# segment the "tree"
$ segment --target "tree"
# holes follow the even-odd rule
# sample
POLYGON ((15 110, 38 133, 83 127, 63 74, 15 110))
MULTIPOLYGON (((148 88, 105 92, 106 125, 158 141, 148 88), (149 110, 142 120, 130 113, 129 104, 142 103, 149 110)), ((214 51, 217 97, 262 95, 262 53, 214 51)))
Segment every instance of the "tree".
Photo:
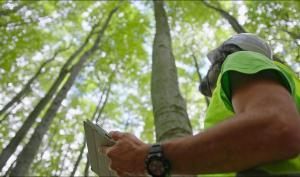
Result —
MULTIPOLYGON (((15 95, 0 111, 0 116, 2 115, 10 108, 16 103, 20 101, 26 94, 29 91, 32 84, 39 76, 42 72, 46 65, 55 59, 58 54, 65 50, 59 49, 61 50, 57 50, 51 58, 42 63, 37 71, 33 76, 25 85, 22 90, 15 95)), ((4 120, 2 119, 0 122, 1 122, 4 120)))
POLYGON ((171 37, 167 19, 166 13, 163 7, 163 1, 154 1, 154 9, 156 25, 156 31, 153 45, 152 68, 151 91, 151 95, 153 107, 154 120, 155 120, 156 137, 159 142, 184 136, 192 134, 192 129, 188 117, 186 110, 186 106, 184 101, 181 95, 178 87, 177 74, 174 56, 173 57, 171 42, 171 37))
MULTIPOLYGON (((109 96, 110 90, 110 86, 112 81, 108 81, 110 82, 108 86, 108 88, 104 89, 103 93, 101 95, 97 106, 95 110, 91 119, 90 120, 94 121, 96 118, 98 121, 101 116, 107 102, 109 96), (105 97, 103 103, 102 102, 104 94, 105 94, 105 97)), ((86 138, 84 138, 83 144, 81 148, 80 147, 80 152, 77 159, 75 163, 72 171, 70 175, 71 176, 73 177, 74 176, 76 172, 83 155, 85 147, 86 147, 86 138)), ((89 164, 88 155, 87 157, 86 168, 89 168, 89 164)), ((86 169, 85 172, 85 174, 88 173, 88 169, 86 169)), ((84 175, 87 176, 89 176, 88 175, 84 175)), ((96 122, 98 122, 97 120, 96 122)))
POLYGON ((30 166, 32 162, 34 157, 36 154, 41 143, 43 137, 49 128, 57 111, 61 103, 68 93, 81 69, 90 56, 98 49, 100 43, 104 33, 108 26, 113 14, 117 11, 118 8, 116 6, 109 14, 106 20, 101 29, 98 33, 94 43, 92 47, 88 50, 82 54, 78 62, 72 66, 70 71, 70 75, 67 80, 63 86, 58 92, 52 103, 43 117, 42 122, 38 125, 29 141, 18 156, 16 164, 11 173, 11 175, 16 176, 23 175, 27 173, 30 166))
POLYGON ((115 130, 130 132, 148 143, 159 142, 191 134, 191 126, 194 132, 201 132, 204 128, 204 119, 208 100, 198 92, 199 82, 206 72, 209 65, 206 54, 232 35, 242 30, 258 34, 269 42, 277 55, 288 63, 295 71, 300 72, 299 58, 300 54, 299 41, 300 6, 298 1, 208 1, 173 1, 157 2, 155 15, 153 2, 144 1, 124 1, 111 20, 99 47, 88 59, 82 67, 74 82, 59 106, 47 129, 44 134, 33 132, 41 125, 53 104, 55 99, 70 78, 72 69, 84 54, 93 46, 98 33, 108 14, 119 2, 105 1, 38 1, 34 2, 12 1, 0 2, 0 79, 0 109, 7 109, 0 117, 0 175, 9 175, 19 159, 17 156, 30 140, 33 133, 44 136, 36 146, 40 146, 35 154, 28 172, 29 176, 42 176, 95 175, 89 169, 89 164, 84 146, 84 132, 81 122, 86 119, 99 116, 101 111, 101 122, 107 131, 115 130), (103 83, 108 83, 111 74, 115 74, 109 97, 104 110, 100 109, 98 95, 106 90, 103 83), (48 63, 32 83, 31 80, 47 60, 53 57, 57 49, 67 48, 69 45, 69 49, 58 54, 55 59, 48 63), (24 89, 30 84, 30 89, 8 109, 4 106, 24 89), (175 127, 169 127, 169 121, 174 122, 175 127), (154 43, 153 43, 156 27, 157 31, 154 43))
POLYGON ((61 85, 66 77, 72 64, 72 63, 76 58, 83 50, 88 43, 94 32, 93 29, 89 34, 84 42, 68 59, 61 69, 59 75, 56 79, 47 93, 38 103, 34 108, 34 109, 28 116, 22 126, 1 153, 0 158, 0 169, 2 169, 5 164, 10 157, 15 151, 17 147, 25 136, 34 123, 38 116, 48 104, 51 100, 52 97, 54 96, 58 89, 61 85))
POLYGON ((202 1, 202 3, 206 5, 207 7, 215 10, 219 13, 220 13, 220 15, 228 21, 234 30, 235 32, 240 33, 246 33, 246 31, 243 26, 239 24, 239 23, 234 16, 230 15, 229 13, 218 7, 214 6, 210 4, 206 1, 202 1))

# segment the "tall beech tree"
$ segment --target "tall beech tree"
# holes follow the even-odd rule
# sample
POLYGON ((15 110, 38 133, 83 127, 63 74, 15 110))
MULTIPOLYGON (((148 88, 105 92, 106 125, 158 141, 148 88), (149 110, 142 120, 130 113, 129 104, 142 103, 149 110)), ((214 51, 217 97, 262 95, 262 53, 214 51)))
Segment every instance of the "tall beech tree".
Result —
POLYGON ((62 84, 67 75, 68 74, 73 62, 84 49, 87 45, 90 39, 93 35, 94 31, 98 24, 96 24, 86 38, 83 44, 73 53, 72 54, 61 68, 58 76, 46 94, 37 104, 31 112, 27 117, 25 121, 15 135, 10 141, 8 145, 5 147, 1 153, 0 158, 0 170, 3 168, 7 161, 15 151, 18 146, 21 142, 28 132, 29 130, 35 122, 40 113, 44 110, 49 103, 57 91, 58 89, 62 84))
POLYGON ((192 130, 191 126, 186 109, 186 104, 179 90, 177 75, 177 71, 175 63, 175 59, 172 52, 171 36, 166 13, 163 6, 163 1, 154 1, 154 10, 156 25, 156 31, 153 46, 152 67, 151 90, 151 95, 153 107, 154 120, 156 133, 156 137, 158 142, 185 136, 192 134, 192 130))
MULTIPOLYGON (((28 92, 31 88, 31 86, 35 80, 39 77, 39 75, 43 73, 43 70, 47 64, 54 60, 59 53, 63 51, 64 51, 64 49, 60 49, 56 51, 55 51, 54 55, 49 59, 42 63, 35 74, 33 76, 24 86, 20 92, 19 92, 6 104, 4 106, 0 111, 0 117, 9 109, 16 103, 20 101, 28 92)), ((0 122, 4 120, 2 118, 0 122)))
POLYGON ((112 9, 109 14, 102 27, 98 32, 97 36, 92 47, 88 50, 84 52, 81 56, 79 60, 70 70, 70 74, 67 80, 62 87, 58 92, 41 121, 38 125, 28 143, 24 147, 20 154, 18 155, 16 165, 13 169, 11 173, 12 176, 18 176, 23 175, 27 173, 32 162, 34 158, 37 153, 43 137, 49 128, 54 118, 56 113, 65 97, 72 86, 77 76, 87 60, 88 60, 90 56, 94 54, 96 50, 98 50, 100 43, 112 17, 115 12, 117 11, 118 7, 112 9))
POLYGON ((17 174, 32 176, 86 176, 95 175, 91 170, 86 151, 82 121, 88 118, 99 119, 104 129, 131 132, 147 143, 160 142, 192 134, 192 127, 195 132, 202 132, 206 108, 209 101, 198 92, 198 85, 209 64, 205 55, 210 50, 235 33, 247 32, 256 33, 270 43, 275 54, 287 62, 295 71, 300 72, 299 28, 300 10, 298 1, 195 1, 157 1, 153 2, 139 1, 124 1, 112 18, 103 38, 94 52, 91 51, 110 11, 120 2, 113 1, 47 1, 25 2, 12 0, 0 2, 0 88, 0 176, 7 176, 17 174), (115 76, 110 88, 109 101, 104 100, 107 88, 103 83, 109 83, 111 74, 115 76), (54 60, 47 61, 56 54, 54 49, 64 50, 68 45, 70 48, 57 54, 54 60), (104 92, 101 102, 97 96, 104 92))
MULTIPOLYGON (((110 93, 111 81, 109 81, 110 83, 108 83, 108 87, 104 89, 104 90, 100 97, 99 101, 95 110, 93 114, 93 115, 90 120, 95 121, 93 120, 101 118, 102 113, 106 105, 110 93), (104 97, 104 101, 103 99, 104 97)), ((75 163, 72 171, 70 175, 72 177, 74 176, 76 172, 80 162, 82 159, 84 152, 84 150, 86 146, 86 138, 84 138, 84 140, 80 149, 80 151, 77 159, 75 163)), ((90 166, 88 164, 88 160, 87 159, 86 166, 90 166)), ((88 158, 88 156, 86 157, 88 158)), ((86 176, 88 176, 87 174, 86 176)))

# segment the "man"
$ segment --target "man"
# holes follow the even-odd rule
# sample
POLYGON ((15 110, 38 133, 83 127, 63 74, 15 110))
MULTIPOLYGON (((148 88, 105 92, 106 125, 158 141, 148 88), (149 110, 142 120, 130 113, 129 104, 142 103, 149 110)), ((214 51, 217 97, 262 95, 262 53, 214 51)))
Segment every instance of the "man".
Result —
POLYGON ((159 145, 150 145, 144 143, 131 134, 118 132, 111 132, 111 136, 117 143, 113 147, 105 148, 103 152, 111 159, 111 168, 121 176, 130 175, 134 176, 148 173, 156 177, 165 176, 169 174, 201 174, 234 172, 238 176, 274 176, 278 175, 291 176, 300 176, 300 129, 300 84, 294 73, 287 67, 273 60, 271 49, 267 43, 253 34, 243 33, 234 36, 224 42, 221 46, 209 53, 208 57, 212 64, 203 82, 200 86, 200 91, 204 94, 212 97, 207 113, 205 122, 206 130, 196 135, 165 142, 159 145))

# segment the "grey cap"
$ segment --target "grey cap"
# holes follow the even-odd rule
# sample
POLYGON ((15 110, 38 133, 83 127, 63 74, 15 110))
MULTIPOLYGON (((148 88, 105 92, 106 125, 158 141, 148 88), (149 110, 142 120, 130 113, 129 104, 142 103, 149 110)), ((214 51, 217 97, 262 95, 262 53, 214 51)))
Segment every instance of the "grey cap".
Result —
POLYGON ((271 59, 273 58, 271 47, 270 48, 269 44, 259 37, 253 34, 249 33, 241 33, 233 36, 224 42, 222 45, 208 53, 207 57, 208 57, 211 62, 220 57, 220 49, 222 49, 222 47, 228 45, 232 45, 232 44, 237 46, 243 50, 247 51, 251 51, 263 54, 264 55, 271 59))

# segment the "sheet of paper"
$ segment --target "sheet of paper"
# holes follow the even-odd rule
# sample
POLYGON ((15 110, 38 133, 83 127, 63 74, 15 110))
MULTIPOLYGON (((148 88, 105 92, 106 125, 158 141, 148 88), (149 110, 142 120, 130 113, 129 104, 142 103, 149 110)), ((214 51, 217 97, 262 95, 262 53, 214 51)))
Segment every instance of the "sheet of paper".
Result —
POLYGON ((92 171, 93 171, 98 175, 101 177, 112 177, 117 176, 115 172, 110 170, 109 169, 109 160, 106 156, 99 152, 98 153, 98 148, 103 145, 108 146, 112 146, 115 142, 108 136, 107 132, 97 125, 88 120, 84 122, 84 126, 85 134, 87 142, 88 150, 88 155, 90 162, 92 171))

